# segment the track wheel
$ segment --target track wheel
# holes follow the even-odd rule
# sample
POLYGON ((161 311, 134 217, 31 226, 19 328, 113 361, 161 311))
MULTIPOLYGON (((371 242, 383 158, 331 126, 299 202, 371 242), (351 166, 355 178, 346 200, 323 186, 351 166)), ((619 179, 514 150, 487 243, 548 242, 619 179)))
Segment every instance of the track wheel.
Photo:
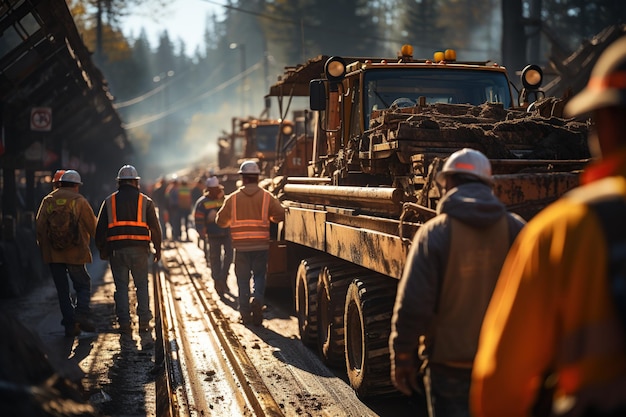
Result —
POLYGON ((379 276, 354 279, 347 291, 345 306, 344 324, 345 328, 345 355, 347 374, 352 387, 360 398, 379 396, 394 396, 398 393, 390 380, 390 358, 388 344, 390 332, 392 312, 397 288, 397 281, 387 277, 379 276))
POLYGON ((299 331, 300 338, 303 344, 310 347, 316 346, 317 334, 317 301, 316 299, 318 275, 321 268, 324 264, 322 260, 317 258, 308 258, 301 261, 296 273, 295 282, 295 294, 294 298, 295 304, 295 312, 298 319, 299 331))
POLYGON ((320 272, 317 287, 317 335, 318 349, 323 360, 328 366, 343 366, 345 360, 344 347, 344 306, 347 289, 357 272, 354 268, 335 265, 327 265, 320 272))

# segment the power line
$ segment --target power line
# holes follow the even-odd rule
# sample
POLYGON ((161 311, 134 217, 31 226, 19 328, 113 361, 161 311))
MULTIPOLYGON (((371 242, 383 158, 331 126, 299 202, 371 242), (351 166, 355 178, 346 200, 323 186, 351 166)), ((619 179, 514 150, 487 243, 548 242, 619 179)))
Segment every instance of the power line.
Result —
POLYGON ((186 99, 182 99, 175 103, 166 110, 157 114, 149 116, 131 123, 121 125, 125 129, 133 129, 159 120, 171 114, 179 111, 201 100, 211 96, 231 85, 235 83, 244 77, 254 72, 262 67, 263 61, 259 61, 245 71, 220 84, 216 87, 199 95, 186 99))
POLYGON ((137 104, 145 100, 164 89, 166 86, 166 84, 162 84, 157 87, 139 96, 132 99, 126 101, 112 104, 115 109, 125 108, 132 105, 137 104))

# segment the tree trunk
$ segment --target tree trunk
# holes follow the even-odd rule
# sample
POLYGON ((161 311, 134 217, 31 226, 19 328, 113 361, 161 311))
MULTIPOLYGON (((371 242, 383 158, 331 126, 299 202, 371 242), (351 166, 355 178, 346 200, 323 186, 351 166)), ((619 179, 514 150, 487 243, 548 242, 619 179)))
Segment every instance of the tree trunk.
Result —
POLYGON ((522 0, 502 0, 502 21, 503 27, 502 34, 502 52, 503 62, 514 82, 518 78, 513 76, 517 71, 521 71, 527 62, 526 53, 526 39, 525 30, 522 18, 522 0))

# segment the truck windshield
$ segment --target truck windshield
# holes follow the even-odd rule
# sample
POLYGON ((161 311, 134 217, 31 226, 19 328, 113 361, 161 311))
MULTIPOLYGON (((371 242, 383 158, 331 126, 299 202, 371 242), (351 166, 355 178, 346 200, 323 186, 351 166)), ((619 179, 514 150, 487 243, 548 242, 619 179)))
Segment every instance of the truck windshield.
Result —
POLYGON ((279 131, 279 125, 277 124, 275 125, 270 125, 258 126, 255 131, 256 147, 257 151, 267 152, 276 150, 277 142, 279 131))
POLYGON ((508 81, 504 73, 495 71, 468 69, 436 68, 392 69, 372 69, 364 74, 364 93, 365 126, 369 126, 369 119, 373 110, 389 108, 393 105, 400 107, 414 106, 422 96, 427 104, 442 103, 480 105, 487 102, 492 103, 502 103, 505 108, 511 108, 512 101, 508 81))

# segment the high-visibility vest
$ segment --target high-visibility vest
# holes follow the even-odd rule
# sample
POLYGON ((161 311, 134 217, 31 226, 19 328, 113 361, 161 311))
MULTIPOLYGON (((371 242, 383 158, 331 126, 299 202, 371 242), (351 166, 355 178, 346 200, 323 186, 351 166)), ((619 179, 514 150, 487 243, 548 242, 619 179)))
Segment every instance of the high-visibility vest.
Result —
POLYGON ((252 240, 259 241, 269 241, 270 236, 269 231, 270 222, 269 217, 269 204, 270 202, 268 193, 264 192, 260 219, 237 219, 237 194, 233 195, 232 200, 232 216, 230 228, 231 230, 231 236, 233 241, 248 241, 252 240))
POLYGON ((178 190, 178 204, 179 208, 184 209, 191 209, 193 201, 192 203, 191 189, 187 186, 181 186, 178 190))
POLYGON ((146 209, 147 201, 146 196, 140 193, 138 196, 136 219, 132 220, 118 220, 117 215, 116 197, 117 191, 107 198, 108 230, 107 241, 132 240, 150 242, 150 230, 147 221, 146 209))

